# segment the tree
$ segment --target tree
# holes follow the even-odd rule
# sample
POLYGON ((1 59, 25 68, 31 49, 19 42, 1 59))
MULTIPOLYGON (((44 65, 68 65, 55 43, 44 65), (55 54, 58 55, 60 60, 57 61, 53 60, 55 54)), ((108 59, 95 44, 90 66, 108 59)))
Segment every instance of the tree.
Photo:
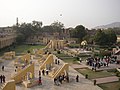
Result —
POLYGON ((105 31, 107 37, 107 41, 108 45, 112 45, 112 44, 116 43, 117 39, 117 37, 114 31, 110 29, 109 29, 105 31))
POLYGON ((86 29, 83 25, 79 25, 75 27, 75 29, 71 32, 72 34, 73 39, 74 38, 78 38, 80 42, 83 40, 83 36, 84 38, 87 34, 87 30, 86 29))
POLYGON ((54 32, 62 32, 60 31, 64 28, 64 24, 60 22, 56 21, 55 21, 49 26, 52 26, 54 32))
POLYGON ((51 26, 56 27, 63 29, 64 28, 64 24, 58 21, 54 21, 51 25, 51 26))
POLYGON ((45 26, 42 28, 43 32, 53 33, 54 31, 52 26, 45 26))
POLYGON ((33 23, 23 23, 20 25, 18 26, 20 27, 15 27, 15 26, 13 27, 17 29, 17 35, 16 42, 18 43, 22 43, 26 41, 26 39, 35 34, 42 30, 41 26, 42 28, 42 22, 36 21, 31 22, 33 23))
POLYGON ((107 41, 107 38, 105 34, 102 30, 98 30, 95 35, 94 38, 95 45, 96 44, 101 45, 105 45, 107 41))
POLYGON ((42 26, 43 23, 39 21, 34 21, 36 20, 32 21, 32 26, 35 30, 39 30, 43 27, 42 26))
POLYGON ((94 40, 95 44, 102 45, 114 45, 112 44, 116 43, 117 37, 114 31, 109 29, 107 30, 98 30, 95 35, 94 38, 94 40))

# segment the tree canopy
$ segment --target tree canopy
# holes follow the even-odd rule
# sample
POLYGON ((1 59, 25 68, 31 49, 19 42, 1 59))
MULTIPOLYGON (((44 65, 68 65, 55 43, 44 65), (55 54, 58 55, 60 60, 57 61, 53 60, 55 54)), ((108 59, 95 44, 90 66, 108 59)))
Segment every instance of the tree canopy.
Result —
POLYGON ((116 43, 117 37, 114 31, 112 30, 108 30, 110 29, 106 30, 98 30, 95 35, 94 38, 94 40, 95 44, 102 45, 111 45, 115 43, 116 43))
POLYGON ((71 36, 74 38, 78 38, 80 42, 81 41, 83 40, 83 39, 87 34, 86 28, 82 25, 77 25, 79 26, 76 26, 74 30, 71 32, 71 36))

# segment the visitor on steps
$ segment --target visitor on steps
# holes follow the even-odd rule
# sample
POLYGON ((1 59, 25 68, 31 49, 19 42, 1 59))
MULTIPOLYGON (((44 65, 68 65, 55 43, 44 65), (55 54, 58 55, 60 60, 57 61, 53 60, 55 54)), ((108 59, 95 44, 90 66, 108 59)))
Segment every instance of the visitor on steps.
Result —
POLYGON ((41 75, 41 71, 39 69, 39 78, 41 75))
POLYGON ((41 76, 39 76, 39 83, 37 84, 42 85, 41 76))
POLYGON ((0 81, 2 84, 2 75, 0 75, 0 81))
POLYGON ((60 62, 58 59, 58 64, 59 66, 60 62))
POLYGON ((5 76, 3 74, 2 78, 4 83, 5 83, 5 76))
POLYGON ((58 79, 54 78, 54 84, 57 85, 57 80, 58 79))
POLYGON ((43 77, 45 74, 45 70, 43 68, 42 73, 43 77))
POLYGON ((2 67, 2 71, 4 71, 4 64, 2 67))
POLYGON ((77 74, 76 78, 76 82, 79 82, 79 76, 77 74))

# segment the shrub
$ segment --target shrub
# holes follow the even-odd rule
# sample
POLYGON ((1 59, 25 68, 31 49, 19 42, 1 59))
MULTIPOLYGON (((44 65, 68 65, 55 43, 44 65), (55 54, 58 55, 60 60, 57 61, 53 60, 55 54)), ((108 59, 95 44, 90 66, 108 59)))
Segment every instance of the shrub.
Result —
POLYGON ((100 56, 103 56, 101 57, 106 56, 110 56, 111 54, 111 52, 107 50, 101 50, 100 52, 100 56))
POLYGON ((58 51, 56 52, 59 54, 62 52, 58 51))

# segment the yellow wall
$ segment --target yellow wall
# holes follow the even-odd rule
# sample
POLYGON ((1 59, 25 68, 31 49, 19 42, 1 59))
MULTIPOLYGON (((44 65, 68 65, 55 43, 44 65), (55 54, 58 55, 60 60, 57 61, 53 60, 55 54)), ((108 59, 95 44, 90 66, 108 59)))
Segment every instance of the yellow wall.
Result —
POLYGON ((49 64, 53 64, 54 62, 53 56, 54 55, 50 54, 43 63, 40 67, 40 70, 46 69, 46 65, 49 64))
POLYGON ((21 58, 24 62, 24 60, 30 61, 31 56, 30 56, 29 52, 28 54, 22 56, 21 58))
POLYGON ((22 70, 13 76, 12 79, 14 79, 16 84, 17 83, 18 83, 22 81, 25 77, 26 75, 27 77, 27 72, 31 72, 33 75, 34 78, 34 63, 31 64, 27 66, 22 70))
POLYGON ((64 40, 50 40, 50 41, 44 49, 50 48, 55 49, 60 49, 64 48, 64 40))
POLYGON ((68 72, 69 66, 68 62, 67 64, 66 62, 62 67, 57 70, 52 77, 55 78, 57 77, 66 71, 68 72))
POLYGON ((6 81, 5 85, 2 90, 16 90, 15 83, 15 81, 13 80, 11 80, 7 82, 6 81))
POLYGON ((36 52, 37 55, 44 54, 44 50, 40 49, 36 52))
POLYGON ((9 60, 14 58, 15 56, 15 52, 13 51, 9 52, 4 53, 3 58, 4 59, 9 60))

